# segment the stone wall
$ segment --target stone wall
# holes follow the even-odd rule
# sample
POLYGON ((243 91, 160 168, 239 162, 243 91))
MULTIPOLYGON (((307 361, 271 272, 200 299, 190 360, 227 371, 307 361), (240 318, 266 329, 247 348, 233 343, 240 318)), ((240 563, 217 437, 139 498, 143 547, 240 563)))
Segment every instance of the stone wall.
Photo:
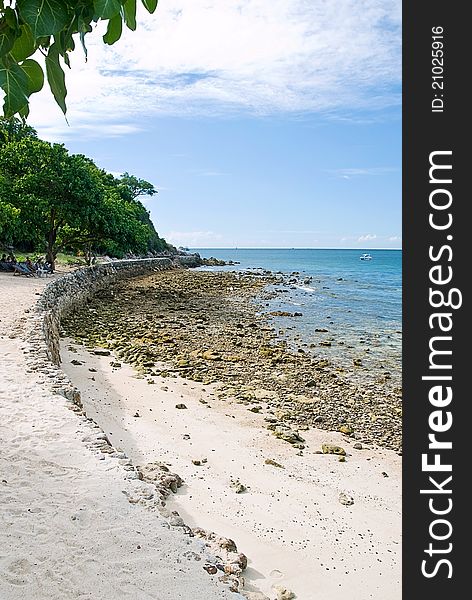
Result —
POLYGON ((38 370, 49 375, 52 391, 62 395, 80 407, 80 392, 74 387, 60 368, 60 327, 61 317, 75 306, 84 302, 100 289, 119 279, 139 276, 156 271, 186 267, 197 267, 202 263, 198 254, 189 256, 167 257, 115 261, 79 269, 51 282, 44 290, 27 323, 25 352, 29 353, 30 363, 34 363, 38 370))

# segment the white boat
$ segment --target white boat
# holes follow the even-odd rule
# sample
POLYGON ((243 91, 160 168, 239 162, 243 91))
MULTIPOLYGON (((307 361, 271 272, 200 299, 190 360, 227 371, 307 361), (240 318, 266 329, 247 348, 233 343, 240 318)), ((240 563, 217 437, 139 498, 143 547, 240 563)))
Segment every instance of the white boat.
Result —
POLYGON ((372 256, 370 254, 366 253, 365 253, 360 256, 360 260, 367 261, 372 260, 372 256))

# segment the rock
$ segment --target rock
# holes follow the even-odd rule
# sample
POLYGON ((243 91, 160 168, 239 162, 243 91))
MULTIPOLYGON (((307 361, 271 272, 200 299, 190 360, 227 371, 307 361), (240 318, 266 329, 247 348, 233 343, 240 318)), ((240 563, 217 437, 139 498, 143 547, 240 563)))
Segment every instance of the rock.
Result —
POLYGON ((212 575, 217 573, 218 568, 214 565, 204 565, 203 567, 208 573, 212 575))
POLYGON ((274 435, 278 438, 288 442, 288 443, 293 444, 303 443, 305 440, 295 431, 288 428, 283 430, 281 427, 276 427, 274 431, 274 435))
POLYGON ((343 492, 341 492, 338 497, 339 502, 344 505, 349 506, 353 505, 354 501, 353 497, 343 492))
POLYGON ((171 526, 178 527, 183 527, 185 524, 183 519, 180 515, 174 514, 172 514, 169 519, 169 523, 171 526))
POLYGON ((71 362, 71 364, 78 366, 78 365, 82 365, 84 363, 75 359, 74 358, 71 362))
POLYGON ((231 479, 230 482, 230 487, 232 487, 237 494, 244 493, 247 489, 248 488, 237 479, 235 480, 231 479))
POLYGON ((346 460, 345 456, 339 456, 338 461, 339 462, 346 462, 346 460))
POLYGON ((112 353, 109 350, 101 348, 94 348, 92 351, 93 354, 101 356, 108 356, 112 353))
POLYGON ((274 586, 274 591, 276 591, 277 595, 277 600, 292 600, 296 598, 296 595, 285 587, 283 586, 274 586))
POLYGON ((268 458, 264 461, 265 464, 274 466, 283 469, 284 467, 283 465, 279 463, 272 459, 268 458))
POLYGON ((355 358, 354 360, 353 358, 353 362, 354 366, 362 366, 362 359, 358 358, 355 358))
POLYGON ((354 429, 349 425, 342 425, 339 427, 339 431, 344 434, 348 435, 352 435, 354 433, 354 429))
POLYGON ((245 554, 241 553, 238 553, 234 561, 233 559, 233 562, 239 566, 242 571, 246 569, 248 564, 248 560, 245 554))
POLYGON ((224 571, 226 574, 230 574, 239 575, 242 573, 242 570, 238 564, 234 563, 229 563, 224 566, 224 571))
POLYGON ((341 455, 345 456, 346 455, 346 451, 341 447, 336 445, 328 444, 324 443, 323 445, 322 443, 322 452, 325 454, 330 454, 341 455))
POLYGON ((245 590, 245 596, 247 600, 270 600, 270 598, 261 592, 246 592, 245 590))
POLYGON ((178 409, 187 409, 186 405, 182 403, 179 403, 175 405, 175 408, 178 409))
POLYGON ((206 360, 222 360, 221 355, 218 351, 208 350, 209 351, 205 351, 202 353, 202 357, 206 360))
POLYGON ((363 448, 363 447, 362 443, 358 442, 356 442, 353 446, 354 449, 358 450, 362 450, 363 448))
POLYGON ((196 459, 192 459, 192 463, 196 466, 200 466, 202 464, 200 460, 196 459))
POLYGON ((315 332, 321 332, 325 333, 329 331, 328 330, 324 328, 315 328, 315 332))

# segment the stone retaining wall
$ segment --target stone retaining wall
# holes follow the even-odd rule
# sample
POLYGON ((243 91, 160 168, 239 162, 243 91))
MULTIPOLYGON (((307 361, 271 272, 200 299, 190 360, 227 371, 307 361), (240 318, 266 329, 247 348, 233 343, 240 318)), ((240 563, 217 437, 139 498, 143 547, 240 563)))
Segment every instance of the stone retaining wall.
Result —
POLYGON ((115 261, 79 269, 51 282, 44 290, 33 310, 27 324, 25 352, 29 354, 29 362, 34 365, 36 370, 47 374, 50 379, 52 391, 62 395, 80 407, 80 393, 72 384, 60 368, 60 322, 63 315, 74 307, 84 302, 100 289, 119 279, 133 277, 156 271, 185 267, 196 267, 202 264, 199 255, 190 256, 166 257, 115 261))

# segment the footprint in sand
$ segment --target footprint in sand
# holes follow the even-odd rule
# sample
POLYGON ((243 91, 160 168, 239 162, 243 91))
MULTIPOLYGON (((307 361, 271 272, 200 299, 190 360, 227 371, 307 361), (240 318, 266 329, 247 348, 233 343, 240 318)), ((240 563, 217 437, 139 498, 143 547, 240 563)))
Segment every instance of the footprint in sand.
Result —
POLYGON ((272 578, 278 579, 283 577, 283 573, 280 571, 276 569, 272 570, 269 574, 272 578))

